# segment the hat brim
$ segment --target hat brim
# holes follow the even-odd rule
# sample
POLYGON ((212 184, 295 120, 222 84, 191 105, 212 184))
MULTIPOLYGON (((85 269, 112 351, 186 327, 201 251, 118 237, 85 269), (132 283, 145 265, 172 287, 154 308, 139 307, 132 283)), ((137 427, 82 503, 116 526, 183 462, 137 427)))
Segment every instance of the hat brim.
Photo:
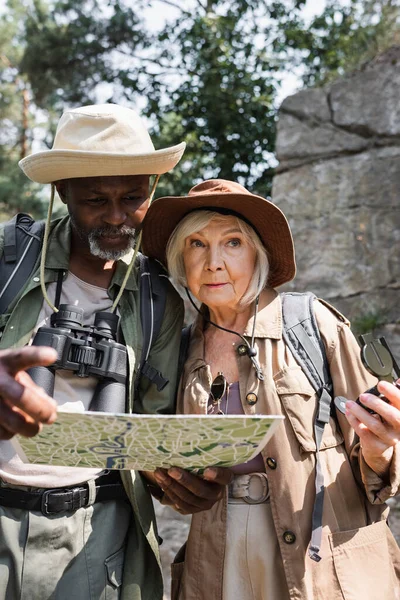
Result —
POLYGON ((145 255, 157 259, 166 266, 166 247, 169 239, 175 228, 185 215, 194 210, 209 207, 221 208, 231 210, 243 216, 256 230, 268 252, 270 265, 268 284, 272 287, 277 287, 292 280, 296 273, 295 255, 292 234, 286 217, 276 205, 262 197, 251 194, 225 193, 203 194, 181 197, 165 197, 155 200, 151 205, 144 220, 142 230, 142 248, 145 255))
POLYGON ((175 167, 182 157, 186 144, 183 142, 177 145, 143 154, 107 153, 70 150, 49 150, 33 154, 21 160, 19 166, 28 178, 37 183, 51 183, 59 180, 84 177, 111 176, 138 175, 161 175, 175 167))

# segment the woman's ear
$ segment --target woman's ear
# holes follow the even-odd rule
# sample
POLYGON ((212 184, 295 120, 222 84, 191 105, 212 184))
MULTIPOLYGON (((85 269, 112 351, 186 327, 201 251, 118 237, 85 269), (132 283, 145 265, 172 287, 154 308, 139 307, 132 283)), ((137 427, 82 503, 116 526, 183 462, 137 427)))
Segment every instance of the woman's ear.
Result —
POLYGON ((60 180, 55 182, 54 182, 57 192, 62 202, 65 204, 67 203, 66 196, 66 181, 64 180, 60 180))

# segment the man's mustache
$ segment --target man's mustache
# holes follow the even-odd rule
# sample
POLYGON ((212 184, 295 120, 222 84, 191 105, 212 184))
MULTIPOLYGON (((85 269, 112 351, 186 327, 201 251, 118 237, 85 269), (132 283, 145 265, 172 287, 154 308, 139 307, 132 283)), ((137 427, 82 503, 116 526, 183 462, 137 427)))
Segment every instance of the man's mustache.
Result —
POLYGON ((112 236, 113 237, 117 236, 124 237, 134 237, 136 234, 136 229, 125 225, 120 227, 106 226, 102 227, 93 229, 90 233, 91 237, 97 238, 102 237, 108 237, 112 236))

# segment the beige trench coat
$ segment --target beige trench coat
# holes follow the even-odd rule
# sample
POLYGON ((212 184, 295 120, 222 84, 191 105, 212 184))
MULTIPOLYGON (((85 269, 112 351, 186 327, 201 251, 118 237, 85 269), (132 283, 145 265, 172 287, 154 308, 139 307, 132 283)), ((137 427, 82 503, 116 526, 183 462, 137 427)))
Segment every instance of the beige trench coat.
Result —
MULTIPOLYGON (((286 417, 262 453, 270 486, 272 515, 282 557, 290 598, 298 600, 393 600, 400 597, 398 580, 399 550, 386 522, 389 508, 383 502, 398 492, 400 481, 400 467, 397 447, 392 464, 389 484, 384 482, 364 463, 358 442, 344 415, 338 412, 337 421, 332 417, 324 432, 320 454, 324 472, 325 488, 321 553, 322 559, 318 564, 309 558, 307 551, 311 536, 312 511, 315 495, 314 487, 316 454, 313 426, 318 401, 315 392, 283 342, 280 296, 270 288, 263 293, 255 331, 260 361, 265 377, 263 382, 258 381, 247 356, 237 356, 240 376, 240 393, 245 414, 282 414, 286 417), (258 398, 256 405, 247 405, 246 394, 254 392, 258 398), (292 537, 284 534, 289 531, 295 535, 295 543, 292 537)), ((184 563, 180 552, 172 568, 173 598, 181 600, 221 600, 226 530, 227 498, 217 503, 212 509, 193 515, 184 563)), ((335 394, 353 399, 377 382, 363 369, 359 356, 359 347, 344 317, 322 302, 315 302, 315 314, 327 351, 335 394)), ((178 401, 178 413, 206 413, 211 381, 211 372, 204 360, 203 322, 200 316, 192 328, 189 354, 181 380, 178 401)), ((251 318, 244 335, 250 338, 253 322, 251 318)))

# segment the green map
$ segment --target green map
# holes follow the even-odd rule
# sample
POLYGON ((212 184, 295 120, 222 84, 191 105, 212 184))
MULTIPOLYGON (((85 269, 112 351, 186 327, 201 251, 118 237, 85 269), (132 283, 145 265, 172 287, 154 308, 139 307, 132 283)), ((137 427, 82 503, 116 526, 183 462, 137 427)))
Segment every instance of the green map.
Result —
POLYGON ((154 470, 158 467, 176 466, 190 470, 201 470, 208 466, 230 466, 246 462, 259 453, 266 444, 282 417, 278 416, 194 415, 127 415, 89 412, 81 413, 59 412, 55 423, 43 427, 42 432, 31 439, 16 435, 13 439, 14 447, 24 462, 39 464, 110 469, 154 470))

